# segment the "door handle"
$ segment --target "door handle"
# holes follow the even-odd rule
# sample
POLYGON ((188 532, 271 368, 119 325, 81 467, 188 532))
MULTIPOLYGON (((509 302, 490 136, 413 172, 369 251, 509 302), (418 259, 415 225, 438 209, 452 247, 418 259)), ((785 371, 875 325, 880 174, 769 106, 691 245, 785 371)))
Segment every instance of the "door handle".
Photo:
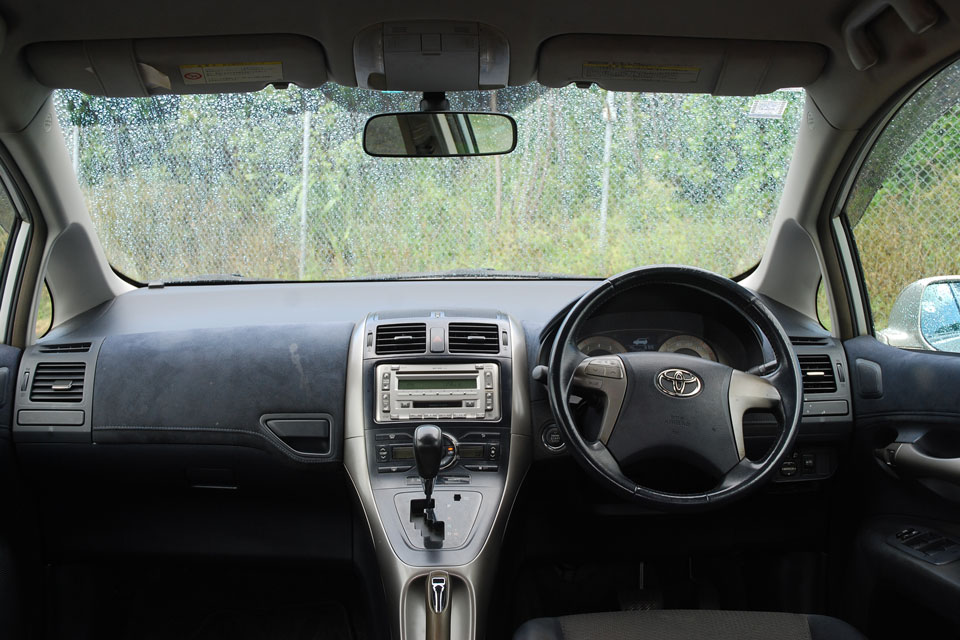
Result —
POLYGON ((960 458, 940 458, 928 455, 924 453, 912 443, 895 443, 895 445, 889 445, 886 449, 896 446, 891 462, 896 469, 905 471, 910 474, 919 477, 934 478, 960 485, 960 458))

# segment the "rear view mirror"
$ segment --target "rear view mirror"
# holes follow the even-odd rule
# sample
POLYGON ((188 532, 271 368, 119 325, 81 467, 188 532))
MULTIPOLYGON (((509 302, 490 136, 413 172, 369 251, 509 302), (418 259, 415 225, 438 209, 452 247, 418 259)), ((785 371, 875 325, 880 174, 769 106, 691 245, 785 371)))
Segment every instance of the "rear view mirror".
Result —
POLYGON ((364 151, 370 155, 382 157, 447 157, 496 155, 509 153, 515 149, 517 137, 516 124, 512 117, 503 114, 466 112, 437 111, 433 112, 412 112, 377 115, 368 120, 364 129, 363 142, 364 151))

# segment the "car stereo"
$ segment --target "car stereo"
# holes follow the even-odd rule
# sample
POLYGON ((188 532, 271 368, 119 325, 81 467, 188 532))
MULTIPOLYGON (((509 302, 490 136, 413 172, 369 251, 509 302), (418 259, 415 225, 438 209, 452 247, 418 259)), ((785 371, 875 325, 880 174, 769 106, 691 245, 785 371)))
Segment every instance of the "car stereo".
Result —
POLYGON ((495 363, 461 364, 384 364, 376 367, 377 402, 376 423, 411 420, 467 420, 498 421, 501 416, 499 365, 495 363))

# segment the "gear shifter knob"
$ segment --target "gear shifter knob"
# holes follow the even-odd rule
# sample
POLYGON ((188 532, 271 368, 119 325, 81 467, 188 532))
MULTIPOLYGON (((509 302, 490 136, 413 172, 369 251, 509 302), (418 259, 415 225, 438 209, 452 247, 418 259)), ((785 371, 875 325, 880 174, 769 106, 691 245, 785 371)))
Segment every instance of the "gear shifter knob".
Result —
POLYGON ((414 439, 414 452, 419 476, 425 480, 432 481, 438 475, 443 454, 442 430, 436 425, 421 425, 415 430, 414 439))

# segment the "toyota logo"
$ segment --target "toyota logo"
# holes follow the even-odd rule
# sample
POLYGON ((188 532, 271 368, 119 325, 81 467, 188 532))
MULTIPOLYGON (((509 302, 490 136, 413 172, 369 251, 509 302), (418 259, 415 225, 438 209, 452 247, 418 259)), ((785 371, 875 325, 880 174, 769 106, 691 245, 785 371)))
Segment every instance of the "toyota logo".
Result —
POLYGON ((686 398, 695 396, 702 391, 702 380, 695 374, 689 371, 681 369, 667 369, 659 373, 656 379, 656 385, 659 390, 666 395, 673 397, 686 398))

